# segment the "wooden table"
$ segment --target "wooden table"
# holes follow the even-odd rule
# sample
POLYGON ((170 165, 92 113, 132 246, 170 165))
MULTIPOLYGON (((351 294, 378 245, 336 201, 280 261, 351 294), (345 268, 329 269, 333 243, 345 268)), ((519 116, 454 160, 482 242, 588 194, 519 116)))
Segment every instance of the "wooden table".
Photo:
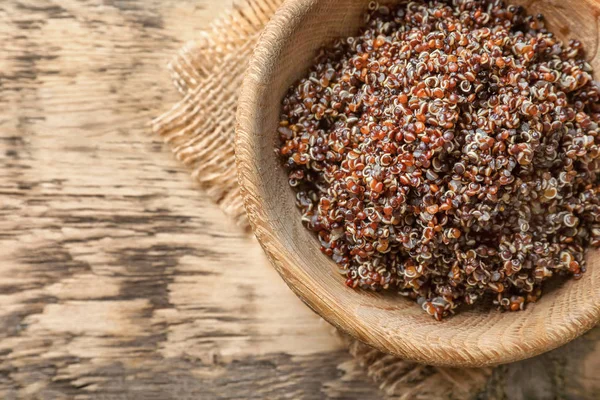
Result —
MULTIPOLYGON (((385 396, 353 359, 329 327, 297 300, 267 264, 259 247, 200 192, 187 173, 150 132, 147 123, 179 99, 164 67, 172 55, 229 4, 228 0, 5 0, 0 3, 0 236, 0 398, 38 399, 379 399, 385 396)), ((598 398, 598 329, 564 349, 536 359, 496 369, 482 399, 598 398)))

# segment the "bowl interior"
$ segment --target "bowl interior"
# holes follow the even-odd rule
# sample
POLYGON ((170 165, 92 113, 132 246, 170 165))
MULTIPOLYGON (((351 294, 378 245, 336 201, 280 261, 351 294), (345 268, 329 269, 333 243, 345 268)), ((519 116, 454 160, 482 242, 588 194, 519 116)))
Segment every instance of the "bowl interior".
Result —
MULTIPOLYGON (((302 226, 293 191, 289 188, 286 175, 274 151, 281 101, 289 86, 305 74, 319 48, 338 37, 355 34, 362 23, 369 0, 288 0, 269 24, 260 41, 246 78, 239 105, 236 150, 239 177, 247 210, 255 233, 276 268, 291 288, 312 308, 327 320, 353 336, 377 348, 411 360, 437 365, 480 366, 510 362, 536 355, 564 344, 594 326, 600 314, 600 254, 591 251, 588 257, 588 271, 581 280, 561 282, 551 290, 547 290, 539 302, 518 313, 501 313, 483 306, 468 308, 440 323, 427 315, 413 302, 392 294, 379 294, 347 288, 333 261, 321 253, 315 236, 302 226)), ((544 13, 549 29, 562 38, 577 38, 584 43, 598 80, 600 68, 598 19, 600 14, 600 0, 533 0, 511 2, 526 6, 528 13, 544 13)))

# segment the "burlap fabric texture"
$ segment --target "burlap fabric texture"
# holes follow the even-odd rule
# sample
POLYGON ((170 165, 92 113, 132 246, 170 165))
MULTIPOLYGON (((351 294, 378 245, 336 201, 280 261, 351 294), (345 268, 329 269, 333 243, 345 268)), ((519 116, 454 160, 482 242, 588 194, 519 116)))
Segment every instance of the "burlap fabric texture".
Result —
MULTIPOLYGON (((215 202, 244 229, 248 230, 248 224, 237 184, 233 143, 237 97, 247 65, 264 26, 284 0, 240 0, 221 18, 214 22, 208 31, 202 33, 197 40, 184 46, 168 66, 176 87, 182 95, 182 100, 174 105, 172 109, 152 122, 152 130, 162 137, 178 160, 190 169, 192 176, 215 202)), ((389 398, 400 399, 473 399, 484 387, 491 373, 490 369, 467 369, 439 368, 407 362, 375 350, 363 344, 341 335, 348 345, 350 353, 389 398)))

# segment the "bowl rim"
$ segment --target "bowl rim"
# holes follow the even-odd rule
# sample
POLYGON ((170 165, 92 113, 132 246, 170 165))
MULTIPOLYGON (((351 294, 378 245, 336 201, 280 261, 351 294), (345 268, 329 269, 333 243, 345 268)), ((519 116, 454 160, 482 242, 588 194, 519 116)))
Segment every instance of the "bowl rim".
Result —
POLYGON ((406 360, 438 366, 465 367, 476 367, 491 366, 518 361, 536 356, 561 346, 580 336, 595 326, 600 319, 600 289, 594 294, 593 299, 582 305, 575 313, 566 315, 544 332, 544 338, 536 336, 525 338, 519 343, 509 343, 510 351, 495 351, 490 348, 466 354, 454 348, 455 344, 442 345, 439 349, 440 354, 433 357, 418 350, 412 342, 392 349, 368 333, 368 327, 347 322, 351 314, 336 304, 328 304, 326 300, 316 294, 307 283, 312 279, 305 271, 286 256, 273 225, 269 223, 265 212, 260 206, 260 199, 256 192, 259 180, 258 173, 247 173, 243 171, 256 171, 257 167, 250 162, 258 156, 253 139, 259 135, 252 127, 252 122, 261 111, 260 101, 255 94, 259 88, 265 87, 265 80, 272 72, 272 68, 265 68, 263 60, 277 59, 283 48, 287 38, 306 17, 312 7, 321 0, 286 0, 267 24, 259 39, 243 81, 240 94, 236 119, 235 147, 237 176, 244 205, 252 230, 273 266, 288 286, 308 307, 337 328, 355 338, 385 353, 393 354, 406 360))

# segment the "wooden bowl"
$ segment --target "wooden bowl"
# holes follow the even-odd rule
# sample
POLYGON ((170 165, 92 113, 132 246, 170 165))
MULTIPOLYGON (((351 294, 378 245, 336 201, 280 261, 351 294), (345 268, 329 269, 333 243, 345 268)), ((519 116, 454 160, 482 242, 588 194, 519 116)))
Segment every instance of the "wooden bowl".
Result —
MULTIPOLYGON (((406 359, 436 365, 477 367, 511 362, 534 356, 567 343, 591 328, 598 322, 600 315, 600 251, 588 254, 588 271, 580 281, 569 280, 546 292, 538 303, 529 305, 524 312, 502 313, 492 308, 481 306, 467 309, 439 323, 425 313, 413 302, 393 294, 380 294, 347 288, 333 261, 320 252, 317 238, 301 224, 300 213, 295 206, 295 196, 287 182, 287 176, 275 152, 281 101, 290 85, 305 74, 319 48, 336 38, 357 33, 369 0, 288 0, 269 23, 260 40, 246 77, 239 103, 236 148, 238 173, 247 212, 255 234, 275 267, 290 287, 305 303, 329 322, 358 339, 378 349, 406 359)), ((550 30, 563 38, 577 38, 583 41, 598 80, 600 71, 599 30, 600 0, 534 0, 529 2, 517 1, 512 3, 524 5, 530 14, 543 12, 550 30)))

